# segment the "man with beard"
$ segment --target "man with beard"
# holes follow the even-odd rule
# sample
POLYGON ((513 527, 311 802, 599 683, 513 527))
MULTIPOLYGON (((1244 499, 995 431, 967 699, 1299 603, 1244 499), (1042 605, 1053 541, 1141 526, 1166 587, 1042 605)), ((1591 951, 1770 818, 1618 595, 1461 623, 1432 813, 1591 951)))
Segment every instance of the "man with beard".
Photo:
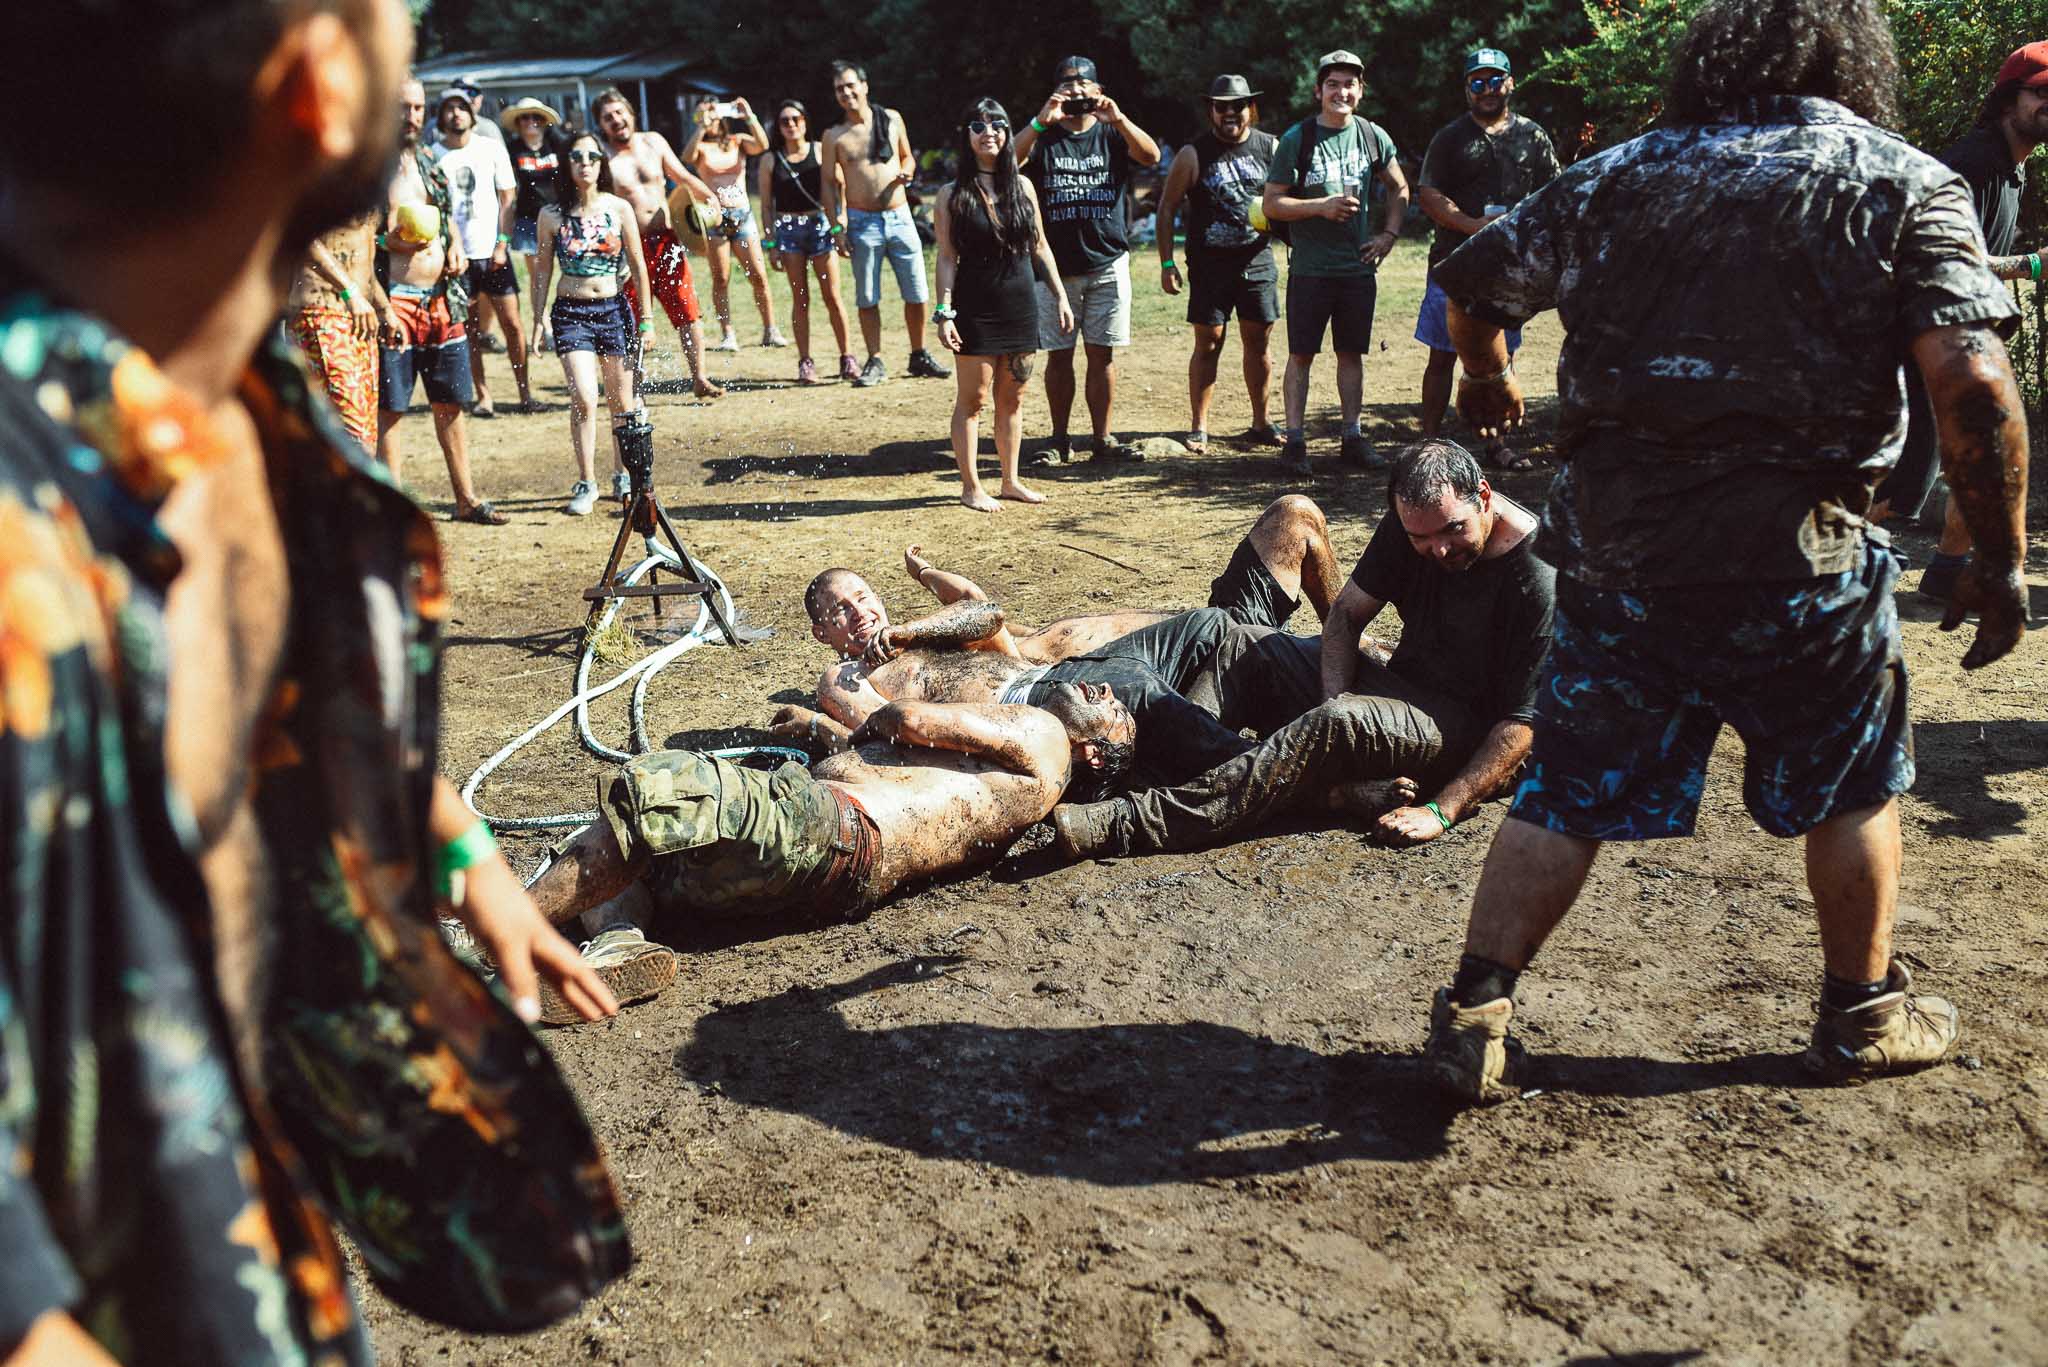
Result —
POLYGON ((928 288, 922 242, 908 206, 907 188, 915 178, 916 163, 901 112, 869 104, 866 74, 856 65, 835 61, 831 69, 835 99, 846 117, 827 130, 821 144, 821 206, 832 223, 839 253, 852 261, 859 321, 868 356, 860 371, 842 376, 858 388, 884 383, 888 372, 881 356, 881 277, 885 261, 895 274, 910 349, 907 372, 911 377, 947 378, 952 372, 935 359, 926 346, 928 288))
POLYGON ((1181 293, 1184 279, 1173 258, 1175 215, 1186 205, 1188 317, 1195 338, 1188 369, 1192 421, 1186 444, 1199 455, 1207 450, 1209 409, 1231 318, 1237 316, 1252 421, 1245 438, 1260 444, 1276 445, 1280 438, 1267 417, 1271 372, 1268 345, 1272 324, 1278 318, 1277 269, 1267 233, 1253 226, 1249 213, 1262 185, 1277 139, 1257 128, 1259 95, 1242 75, 1225 74, 1212 81, 1206 102, 1210 127, 1174 157, 1161 197, 1157 219, 1162 288, 1169 294, 1181 293))
MULTIPOLYGON (((1940 154, 1940 160, 1965 178, 1995 274, 2003 281, 2040 281, 2043 271, 2041 252, 2016 254, 2019 215, 2029 157, 2048 137, 2048 42, 2036 42, 2013 52, 2002 66, 1971 131, 1940 154)), ((1932 490, 1940 467, 1937 426, 1926 387, 1915 366, 1906 370, 1909 417, 1907 441, 1897 466, 1878 491, 1879 516, 1917 516, 1932 490)), ((1949 499, 1937 553, 1918 581, 1918 593, 1946 602, 1968 561, 1972 537, 1956 500, 1949 499)))
MULTIPOLYGON (((601 818, 574 835, 532 888, 537 906, 557 926, 583 918, 588 957, 623 1004, 656 995, 675 975, 676 959, 614 902, 636 882, 650 894, 653 917, 723 916, 855 921, 905 884, 992 863, 1070 787, 1087 795, 1111 790, 1128 762, 1135 730, 1131 716, 1105 686, 1062 684, 1040 707, 903 701, 886 704, 849 733, 800 707, 781 708, 771 730, 825 752, 812 772, 793 762, 767 773, 716 755, 670 749, 636 757, 599 785, 601 818)), ((565 1024, 584 1019, 567 1000, 544 998, 543 1022, 565 1024)))
POLYGON ((452 199, 446 178, 420 142, 425 118, 425 91, 418 80, 406 80, 399 93, 401 152, 398 168, 388 188, 382 242, 385 249, 385 292, 390 304, 391 322, 384 330, 380 364, 378 453, 395 480, 401 477, 402 451, 397 427, 408 412, 416 381, 423 385, 455 499, 454 520, 502 526, 510 519, 476 494, 469 470, 465 411, 474 399, 465 321, 469 312, 459 283, 468 265, 456 234, 452 199))
POLYGON ((344 1221, 370 1275, 411 1311, 478 1331, 526 1329, 561 1317, 630 1262, 616 1198, 574 1097, 514 1014, 538 1015, 537 966, 596 1016, 610 999, 542 919, 437 768, 437 633, 448 603, 432 526, 313 400, 275 325, 296 266, 319 234, 378 205, 397 149, 390 113, 410 47, 406 9, 396 0, 286 6, 267 0, 128 0, 117 6, 0 6, 0 46, 35 56, 14 83, 39 108, 103 79, 129 114, 75 128, 58 159, 18 144, 0 148, 0 426, 0 934, 0 1058, 7 1060, 0 1191, 0 1351, 17 1363, 366 1363, 370 1356, 328 1215, 344 1221), (460 913, 505 969, 512 1002, 495 996, 447 955, 435 926, 436 903, 460 913), (150 157, 134 157, 136 124, 151 129, 150 157), (436 869, 462 885, 436 894, 436 869))
MULTIPOLYGON (((696 202, 716 210, 715 192, 683 165, 663 134, 637 131, 632 104, 622 92, 609 88, 596 96, 591 114, 609 150, 613 191, 633 206, 640 229, 652 291, 681 338, 697 398, 717 398, 725 392, 705 375, 702 336, 697 326, 700 313, 686 253, 670 221, 667 182, 681 184, 696 202)), ((629 476, 620 470, 614 474, 613 494, 623 500, 630 492, 629 476)))
MULTIPOLYGON (((1421 422, 1424 438, 1437 436, 1450 401, 1456 353, 1445 322, 1446 299, 1433 274, 1435 267, 1471 235, 1557 175, 1560 168, 1550 137, 1540 126, 1510 109, 1514 86, 1510 58, 1496 48, 1480 48, 1466 59, 1464 97, 1469 111, 1436 133, 1425 153, 1415 203, 1436 225, 1429 256, 1430 270, 1414 336, 1430 350, 1423 381, 1421 422)), ((1533 459, 1511 451, 1496 437, 1485 444, 1481 459, 1497 470, 1522 470, 1534 465, 1533 459)), ((1510 356, 1520 347, 1520 330, 1505 333, 1510 356)))
POLYGON ((1677 44, 1662 128, 1579 163, 1465 243, 1438 268, 1461 364, 1460 413, 1484 437, 1518 423, 1523 404, 1501 331, 1555 306, 1567 325, 1559 372, 1562 469, 1546 503, 1538 550, 1558 571, 1556 630, 1527 775, 1484 862, 1456 975, 1433 1002, 1425 1063, 1437 1083, 1467 1103, 1513 1095, 1520 1054, 1509 1033, 1516 980, 1575 901, 1602 843, 1690 835, 1711 750, 1724 722, 1745 742, 1745 805, 1762 831, 1803 840, 1825 974, 1804 1064, 1822 1079, 1860 1079, 1934 1064, 1954 1048, 1960 1025, 1950 1002, 1919 995, 1891 943, 1902 852, 1897 797, 1915 777, 1895 596, 1896 560, 1864 515, 1901 442, 1900 366, 1910 351, 1929 387, 1948 475, 1978 547, 1942 626, 1981 617, 1963 666, 1975 670, 2008 654, 2023 635, 2027 428, 2003 341, 2018 311, 1991 271, 1963 181, 1882 127, 1895 121, 1896 56, 1880 0, 1711 0, 1677 44))
MULTIPOLYGON (((503 327, 508 358, 520 396, 520 412, 536 411, 529 384, 527 344, 518 309, 518 282, 511 263, 511 229, 516 207, 518 182, 505 144, 478 135, 473 103, 461 89, 450 89, 442 93, 435 116, 443 148, 436 164, 450 186, 455 238, 467 263, 463 280, 473 315, 480 320, 494 313, 503 327)), ((494 416, 480 347, 471 346, 468 353, 474 394, 471 416, 488 419, 494 416)))
POLYGON ((1372 821, 1376 839, 1405 847, 1434 840, 1505 787, 1528 753, 1540 674, 1551 635, 1555 576, 1533 553, 1534 514, 1490 487, 1469 452, 1439 438, 1410 447, 1395 458, 1388 484, 1389 511, 1327 615, 1320 641, 1281 633, 1238 633, 1224 640, 1212 664, 1224 726, 1250 726, 1265 737, 1259 746, 1182 785, 1144 790, 1094 805, 1063 805, 1054 815, 1059 845, 1068 857, 1194 849, 1227 841, 1287 812, 1335 807, 1372 821), (1360 633, 1389 604, 1401 615, 1402 637, 1388 660, 1360 654, 1360 633))

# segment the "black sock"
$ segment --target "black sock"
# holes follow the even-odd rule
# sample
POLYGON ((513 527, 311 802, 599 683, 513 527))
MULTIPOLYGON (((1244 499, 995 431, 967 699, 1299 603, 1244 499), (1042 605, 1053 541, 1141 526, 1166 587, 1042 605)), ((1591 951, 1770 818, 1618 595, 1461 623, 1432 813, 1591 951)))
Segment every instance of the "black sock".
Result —
POLYGON ((1449 990, 1451 1001, 1470 1008, 1503 998, 1512 998, 1520 972, 1479 956, 1466 954, 1461 956, 1460 963, 1449 990))
POLYGON ((1859 982, 1841 979, 1830 973, 1825 973, 1822 1002, 1828 1009, 1845 1010, 1862 1005, 1884 994, 1890 987, 1889 975, 1872 982, 1859 982))

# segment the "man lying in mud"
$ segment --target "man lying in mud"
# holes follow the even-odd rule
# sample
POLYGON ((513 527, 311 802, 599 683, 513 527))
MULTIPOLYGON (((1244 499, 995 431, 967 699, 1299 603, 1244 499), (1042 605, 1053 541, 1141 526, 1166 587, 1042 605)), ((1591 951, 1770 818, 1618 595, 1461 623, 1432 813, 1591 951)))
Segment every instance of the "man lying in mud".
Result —
MULTIPOLYGON (((554 925, 584 919, 585 957, 622 1004, 654 996, 676 976, 676 955, 650 940, 617 903, 636 881, 650 897, 654 915, 787 916, 818 920, 856 920, 902 884, 993 862, 1025 828, 1044 818, 1065 791, 1096 798, 1113 790, 1130 761, 1136 733, 1131 715, 1104 686, 1059 684, 1036 706, 900 701, 876 709, 848 736, 820 730, 806 709, 784 708, 771 728, 780 736, 815 738, 830 753, 809 772, 794 762, 769 772, 694 751, 658 751, 633 759, 600 785, 600 819, 576 833, 530 891, 535 903, 554 925)), ((543 1022, 569 1025, 582 1017, 543 986, 543 1022)))
POLYGON ((1289 495, 1267 509, 1238 547, 1228 568, 1212 584, 1211 607, 1170 615, 1119 613, 1064 619, 1035 632, 1011 633, 1002 610, 967 579, 935 570, 912 549, 905 557, 913 576, 948 603, 938 612, 909 623, 892 625, 880 597, 852 570, 828 569, 811 582, 804 598, 815 636, 843 657, 822 676, 818 697, 826 715, 849 727, 893 698, 1037 703, 1051 686, 1063 682, 1109 683, 1139 719, 1138 770, 1146 783, 1182 782, 1251 747, 1216 706, 1198 707, 1187 699, 1229 635, 1248 628, 1262 634, 1283 624, 1305 593, 1319 614, 1331 611, 1336 593, 1336 564, 1321 511, 1310 500, 1289 495), (1150 623, 1128 631, 1140 616, 1150 623))
POLYGON ((1472 456, 1452 441, 1428 440, 1400 452, 1389 474, 1390 509, 1326 619, 1320 642, 1279 632, 1232 633, 1210 663, 1224 725, 1250 724, 1267 739, 1190 782, 1095 803, 1062 805, 1053 815, 1058 846, 1069 857, 1200 848, 1233 840, 1281 814, 1333 806, 1376 821, 1375 834, 1387 844, 1410 845, 1435 839, 1510 781, 1529 751, 1538 681, 1551 636, 1555 572, 1534 554, 1535 515, 1490 487, 1472 456), (1389 602, 1401 613, 1403 636, 1388 662, 1361 655, 1359 635, 1389 602), (1292 714, 1297 718, 1273 729, 1259 723, 1292 714))

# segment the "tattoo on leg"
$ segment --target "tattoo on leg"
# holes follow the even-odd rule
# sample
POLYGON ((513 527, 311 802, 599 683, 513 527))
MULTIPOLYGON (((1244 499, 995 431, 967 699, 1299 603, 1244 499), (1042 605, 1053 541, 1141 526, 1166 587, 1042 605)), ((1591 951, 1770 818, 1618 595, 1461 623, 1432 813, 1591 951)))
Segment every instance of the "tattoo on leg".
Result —
POLYGON ((1020 385, 1028 383, 1034 372, 1034 353, 1013 353, 1005 358, 1009 372, 1014 381, 1020 385))

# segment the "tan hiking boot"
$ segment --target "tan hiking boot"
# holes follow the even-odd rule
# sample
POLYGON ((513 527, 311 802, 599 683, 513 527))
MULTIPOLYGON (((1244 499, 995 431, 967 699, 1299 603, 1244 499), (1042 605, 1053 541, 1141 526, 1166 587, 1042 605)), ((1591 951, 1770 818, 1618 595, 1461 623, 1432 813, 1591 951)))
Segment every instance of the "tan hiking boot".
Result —
POLYGON ((1066 858, 1072 860, 1127 853, 1118 835, 1115 821, 1121 802, 1112 800, 1086 804, 1062 803, 1055 807, 1051 816, 1057 847, 1066 858))
POLYGON ((1896 957, 1890 961, 1886 993, 1853 1008, 1835 1009, 1822 1005, 1803 1061, 1809 1071, 1832 1081, 1851 1081, 1911 1070, 1939 1062, 1953 1050, 1959 1038, 1959 1016, 1954 1005, 1938 997, 1911 995, 1911 971, 1896 957))
MULTIPOLYGON (((582 957, 611 991, 621 1007, 656 996, 672 982, 678 972, 678 958, 672 950, 647 940, 640 928, 629 926, 616 926, 603 931, 581 946, 582 957)), ((545 980, 540 984, 541 1023, 549 1025, 570 1025, 583 1023, 584 1017, 545 980)))
POLYGON ((1439 989, 1433 1002, 1430 1033, 1422 1056, 1430 1075, 1445 1091, 1468 1103, 1489 1104, 1518 1096, 1523 1049, 1508 1033, 1513 1013, 1512 1000, 1504 997, 1470 1008, 1451 1002, 1447 989, 1439 989))

